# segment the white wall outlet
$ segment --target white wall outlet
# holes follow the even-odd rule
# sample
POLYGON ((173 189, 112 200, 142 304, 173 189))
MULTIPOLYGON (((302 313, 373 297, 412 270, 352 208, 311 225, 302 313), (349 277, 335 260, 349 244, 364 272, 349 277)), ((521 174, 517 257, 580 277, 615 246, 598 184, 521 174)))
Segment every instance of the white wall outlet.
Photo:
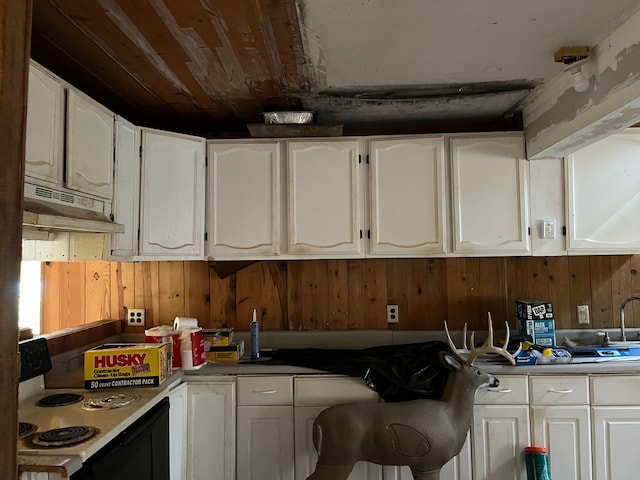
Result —
POLYGON ((145 326, 145 309, 140 309, 126 308, 126 313, 127 325, 132 326, 145 326))
POLYGON ((387 305, 387 319, 388 323, 399 323, 398 305, 393 305, 389 304, 391 305, 387 305))
POLYGON ((587 305, 580 305, 578 306, 577 307, 577 316, 578 324, 588 324, 590 323, 589 314, 589 306, 587 305))
POLYGON ((543 220, 542 225, 542 239, 556 239, 556 220, 543 220))

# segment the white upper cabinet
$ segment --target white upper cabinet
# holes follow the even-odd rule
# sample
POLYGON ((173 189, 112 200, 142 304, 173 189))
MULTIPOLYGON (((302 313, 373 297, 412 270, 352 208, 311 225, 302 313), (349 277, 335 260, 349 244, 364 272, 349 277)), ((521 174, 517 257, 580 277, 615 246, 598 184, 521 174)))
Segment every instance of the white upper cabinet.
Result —
POLYGON ((114 114, 88 97, 70 88, 67 93, 66 179, 65 186, 71 189, 110 200, 113 196, 114 170, 114 114))
POLYGON ((565 203, 565 167, 563 158, 548 158, 529 161, 530 189, 530 200, 532 249, 533 255, 539 256, 560 255, 566 255, 566 238, 563 232, 563 228, 566 224, 565 219, 566 212, 565 203))
POLYGON ((369 253, 374 255, 395 256, 408 256, 442 254, 447 252, 447 214, 446 163, 444 137, 413 137, 373 138, 368 141, 370 162, 369 181, 370 240, 369 253))
POLYGON ((614 134, 573 154, 568 156, 566 163, 568 236, 567 240, 569 253, 637 253, 640 248, 640 134, 630 130, 620 133, 614 134))
POLYGON ((32 61, 29 72, 29 83, 27 105, 27 124, 25 162, 25 174, 31 184, 67 189, 109 202, 113 199, 114 179, 114 114, 96 102, 71 87, 65 82, 32 61))
POLYGON ((64 107, 64 88, 60 81, 48 74, 38 66, 31 62, 29 72, 29 80, 27 110, 27 122, 25 168, 25 175, 49 182, 53 186, 61 186, 64 155, 63 147, 64 107))
POLYGON ((524 140, 521 134, 513 135, 508 134, 498 135, 485 135, 452 137, 451 142, 451 164, 453 199, 453 243, 454 253, 466 255, 513 255, 530 254, 528 190, 528 163, 525 159, 524 148, 524 140))
POLYGON ((208 204, 207 223, 208 241, 207 254, 209 258, 256 258, 273 256, 280 253, 281 165, 280 153, 281 143, 277 141, 242 141, 226 142, 214 141, 209 143, 208 192, 208 204))
POLYGON ((334 139, 294 140, 287 142, 288 192, 288 253, 294 255, 330 255, 336 257, 364 257, 363 240, 363 210, 364 206, 361 167, 361 141, 357 139, 340 138, 334 139))
POLYGON ((201 138, 152 130, 142 130, 142 157, 141 225, 140 256, 159 259, 204 259, 205 153, 205 140, 201 138))
POLYGON ((116 123, 115 175, 113 208, 114 220, 118 223, 125 225, 125 233, 112 235, 111 242, 111 257, 132 257, 138 255, 139 209, 140 187, 140 161, 141 135, 140 128, 128 122, 121 118, 117 118, 116 123))

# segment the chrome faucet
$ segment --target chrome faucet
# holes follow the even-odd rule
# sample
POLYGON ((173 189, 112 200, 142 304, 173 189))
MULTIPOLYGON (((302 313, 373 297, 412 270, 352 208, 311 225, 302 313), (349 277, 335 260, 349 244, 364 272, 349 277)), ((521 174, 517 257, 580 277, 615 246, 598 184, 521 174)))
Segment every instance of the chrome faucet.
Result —
POLYGON ((624 309, 627 304, 635 300, 640 301, 640 297, 636 296, 631 296, 624 300, 621 305, 620 310, 620 321, 621 337, 621 341, 625 342, 627 341, 625 327, 624 309))

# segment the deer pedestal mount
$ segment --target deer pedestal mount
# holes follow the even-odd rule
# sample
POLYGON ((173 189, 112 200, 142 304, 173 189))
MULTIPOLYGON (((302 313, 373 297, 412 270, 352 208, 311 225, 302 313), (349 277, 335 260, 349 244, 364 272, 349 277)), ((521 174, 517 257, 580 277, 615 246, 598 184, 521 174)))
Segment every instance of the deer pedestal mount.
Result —
POLYGON ((509 326, 504 345, 500 347, 493 346, 493 329, 489 315, 489 335, 481 348, 473 348, 473 333, 471 337, 471 351, 464 349, 469 358, 463 357, 452 341, 445 322, 451 352, 441 352, 440 361, 451 370, 441 399, 422 399, 391 403, 370 403, 337 405, 324 410, 316 419, 313 426, 313 439, 318 455, 315 471, 306 480, 346 480, 355 462, 363 460, 382 465, 409 466, 415 480, 439 480, 441 467, 461 451, 470 427, 475 393, 479 388, 496 387, 500 384, 495 377, 478 369, 472 362, 480 355, 486 353, 496 353, 505 357, 512 363, 518 352, 512 355, 506 350, 509 340, 509 326))

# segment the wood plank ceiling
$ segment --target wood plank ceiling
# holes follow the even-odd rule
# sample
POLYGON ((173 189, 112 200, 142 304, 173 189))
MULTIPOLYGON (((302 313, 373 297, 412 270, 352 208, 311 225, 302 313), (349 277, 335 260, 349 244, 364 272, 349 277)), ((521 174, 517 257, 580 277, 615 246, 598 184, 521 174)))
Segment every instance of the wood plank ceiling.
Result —
POLYGON ((519 108, 532 89, 562 72, 563 65, 554 62, 553 52, 562 45, 595 45, 640 8, 638 0, 548 0, 533 2, 525 0, 390 1, 386 0, 36 0, 33 7, 32 58, 125 118, 139 125, 214 137, 248 136, 246 123, 261 122, 261 111, 296 109, 316 110, 319 123, 344 123, 346 134, 507 129, 521 129, 519 108))
POLYGON ((140 125, 205 135, 244 129, 247 121, 261 122, 260 112, 275 109, 299 108, 298 102, 287 98, 284 91, 303 89, 306 84, 302 71, 302 54, 294 2, 290 0, 208 0, 196 1, 174 0, 102 0, 88 1, 66 0, 40 0, 34 3, 32 45, 32 58, 126 118, 140 125))

